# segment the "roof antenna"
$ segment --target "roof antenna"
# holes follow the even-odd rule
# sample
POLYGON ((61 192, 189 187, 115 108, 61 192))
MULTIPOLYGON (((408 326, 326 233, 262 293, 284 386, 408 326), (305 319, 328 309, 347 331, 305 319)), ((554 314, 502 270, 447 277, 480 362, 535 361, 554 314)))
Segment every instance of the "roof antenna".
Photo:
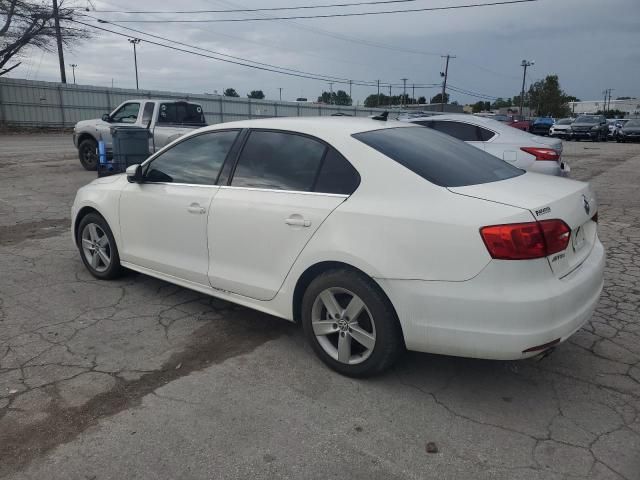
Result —
POLYGON ((387 120, 389 113, 388 111, 385 111, 379 115, 375 115, 370 117, 371 119, 381 121, 387 121, 387 120))

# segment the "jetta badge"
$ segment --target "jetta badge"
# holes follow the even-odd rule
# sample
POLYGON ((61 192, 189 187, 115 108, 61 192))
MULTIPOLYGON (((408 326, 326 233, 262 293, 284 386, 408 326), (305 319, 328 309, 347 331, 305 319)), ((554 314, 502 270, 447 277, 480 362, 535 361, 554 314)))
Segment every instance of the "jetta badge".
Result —
POLYGON ((590 205, 589 201, 585 195, 582 195, 583 201, 583 206, 586 213, 588 216, 590 213, 590 205))

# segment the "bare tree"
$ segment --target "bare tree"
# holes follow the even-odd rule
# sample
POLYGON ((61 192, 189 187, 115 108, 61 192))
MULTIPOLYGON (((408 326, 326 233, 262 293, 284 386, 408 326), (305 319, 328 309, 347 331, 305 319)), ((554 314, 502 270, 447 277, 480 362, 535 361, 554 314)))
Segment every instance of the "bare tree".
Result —
MULTIPOLYGON (((26 54, 29 48, 34 48, 52 52, 56 44, 53 7, 51 1, 0 0, 0 77, 21 65, 19 59, 26 54)), ((62 41, 65 46, 69 47, 79 40, 90 37, 90 33, 78 24, 73 23, 73 10, 64 6, 61 0, 59 7, 59 13, 62 41)))

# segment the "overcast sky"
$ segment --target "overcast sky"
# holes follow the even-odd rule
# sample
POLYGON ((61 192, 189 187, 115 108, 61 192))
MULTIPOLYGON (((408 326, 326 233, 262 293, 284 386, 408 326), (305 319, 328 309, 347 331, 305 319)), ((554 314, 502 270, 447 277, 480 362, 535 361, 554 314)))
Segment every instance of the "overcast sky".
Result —
MULTIPOLYGON (((288 68, 349 79, 402 83, 401 78, 406 77, 409 95, 412 83, 427 84, 441 82, 439 72, 443 70, 442 53, 456 55, 449 65, 449 82, 457 87, 491 96, 509 97, 519 93, 522 79, 521 59, 536 60, 527 75, 527 84, 550 74, 557 74, 564 91, 583 100, 601 99, 603 89, 614 88, 612 96, 640 96, 640 0, 540 0, 533 3, 442 11, 339 18, 249 22, 185 24, 177 23, 125 23, 128 27, 235 56, 288 68), (363 45, 359 41, 382 44, 391 48, 363 45), (352 38, 356 41, 333 38, 335 34, 352 38)), ((190 55, 142 42, 138 47, 140 88, 197 93, 220 91, 233 86, 242 96, 254 89, 262 89, 268 98, 278 99, 278 87, 282 87, 283 101, 302 96, 313 100, 329 87, 327 82, 286 76, 190 55)), ((95 38, 65 52, 65 62, 77 64, 77 83, 108 86, 135 88, 132 47, 124 37, 98 31, 95 38)), ((96 10, 145 10, 250 8, 345 3, 331 0, 188 0, 165 2, 150 0, 92 0, 96 10)), ((413 2, 371 6, 281 11, 269 14, 273 16, 300 15, 402 9, 487 2, 491 0, 417 0, 413 2)), ((30 52, 22 66, 12 72, 11 77, 53 81, 60 80, 56 53, 30 52)), ((141 15, 85 12, 107 20, 239 18, 261 14, 141 15)), ((354 101, 363 101, 366 96, 376 91, 375 87, 353 86, 354 101)), ((479 99, 451 92, 453 100, 471 104, 479 99)), ((416 95, 434 96, 440 89, 416 89, 416 95)), ((77 5, 88 6, 87 0, 75 0, 77 5)), ((71 68, 67 68, 68 81, 72 82, 71 68)), ((349 89, 336 83, 334 89, 349 89)), ((394 88, 393 94, 401 94, 401 88, 394 88)))

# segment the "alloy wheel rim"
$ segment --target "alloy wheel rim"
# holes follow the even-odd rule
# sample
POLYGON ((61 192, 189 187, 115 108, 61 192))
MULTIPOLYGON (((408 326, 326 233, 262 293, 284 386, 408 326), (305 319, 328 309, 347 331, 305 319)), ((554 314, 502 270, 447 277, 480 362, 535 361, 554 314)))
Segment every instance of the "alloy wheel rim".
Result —
POLYGON ((89 164, 90 165, 97 163, 97 157, 95 153, 88 147, 84 147, 84 155, 83 155, 85 163, 89 164))
POLYGON ((376 341, 376 332, 374 319, 371 313, 361 298, 351 291, 337 287, 332 287, 322 291, 316 298, 313 305, 311 318, 313 331, 319 344, 325 352, 335 360, 343 364, 353 365, 361 363, 368 359, 373 352, 376 341))
POLYGON ((82 232, 81 239, 83 254, 90 267, 100 273, 106 271, 109 267, 111 263, 111 249, 108 237, 102 228, 98 225, 94 223, 89 223, 84 228, 82 232))

